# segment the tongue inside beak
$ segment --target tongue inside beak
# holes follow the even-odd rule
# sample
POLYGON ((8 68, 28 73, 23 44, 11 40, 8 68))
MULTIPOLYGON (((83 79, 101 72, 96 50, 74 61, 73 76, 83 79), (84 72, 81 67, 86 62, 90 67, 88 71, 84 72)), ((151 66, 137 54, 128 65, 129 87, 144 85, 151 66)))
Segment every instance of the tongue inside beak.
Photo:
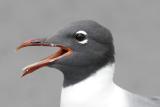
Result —
POLYGON ((69 56, 72 52, 73 51, 69 48, 67 48, 63 46, 58 44, 54 44, 45 42, 46 39, 30 39, 32 40, 28 40, 24 42, 18 47, 17 46, 17 51, 21 49, 22 48, 30 46, 42 46, 55 47, 59 47, 60 49, 56 52, 53 54, 52 54, 49 56, 41 60, 40 61, 27 66, 23 69, 24 73, 23 72, 22 77, 35 71, 39 69, 40 68, 47 66, 48 64, 57 60, 60 59, 65 56, 69 56))

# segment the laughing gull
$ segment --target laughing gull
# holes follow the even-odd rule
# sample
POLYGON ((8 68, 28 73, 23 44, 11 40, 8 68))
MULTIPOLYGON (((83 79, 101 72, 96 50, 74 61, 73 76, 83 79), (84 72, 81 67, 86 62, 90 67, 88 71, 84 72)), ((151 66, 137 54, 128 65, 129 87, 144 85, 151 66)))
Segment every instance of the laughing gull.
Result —
POLYGON ((60 48, 55 53, 39 61, 24 68, 24 72, 22 76, 24 76, 35 71, 40 68, 47 66, 60 70, 64 74, 64 79, 61 96, 61 107, 160 107, 160 99, 157 97, 151 97, 149 98, 134 94, 125 90, 121 88, 113 82, 113 78, 115 65, 115 59, 114 55, 115 53, 112 35, 108 29, 94 21, 88 20, 78 21, 73 23, 56 33, 54 37, 39 39, 34 39, 28 40, 22 43, 17 49, 18 50, 25 47, 32 46, 39 46, 56 47, 60 48))

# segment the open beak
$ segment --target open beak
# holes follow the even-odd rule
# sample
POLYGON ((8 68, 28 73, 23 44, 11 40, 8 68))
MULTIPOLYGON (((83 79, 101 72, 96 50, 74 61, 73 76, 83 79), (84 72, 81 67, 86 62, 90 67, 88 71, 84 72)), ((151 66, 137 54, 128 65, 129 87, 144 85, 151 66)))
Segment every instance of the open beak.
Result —
POLYGON ((58 44, 48 43, 45 38, 41 39, 31 39, 24 42, 19 46, 18 46, 16 50, 18 51, 19 50, 25 47, 32 46, 40 46, 55 47, 59 47, 60 49, 56 52, 53 54, 52 54, 49 56, 41 60, 40 61, 27 66, 23 69, 24 73, 23 72, 22 77, 35 71, 38 69, 46 66, 50 63, 62 58, 62 57, 71 55, 72 51, 71 48, 68 48, 62 45, 58 44))

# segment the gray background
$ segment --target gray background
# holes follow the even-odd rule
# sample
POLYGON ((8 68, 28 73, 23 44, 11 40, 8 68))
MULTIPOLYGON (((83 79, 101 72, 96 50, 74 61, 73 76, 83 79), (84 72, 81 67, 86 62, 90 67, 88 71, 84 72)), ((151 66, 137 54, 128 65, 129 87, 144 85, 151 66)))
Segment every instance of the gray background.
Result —
POLYGON ((45 48, 27 48, 17 54, 14 49, 23 41, 31 38, 48 37, 54 35, 54 33, 65 25, 73 21, 83 19, 92 19, 102 24, 111 30, 115 40, 117 64, 116 66, 115 81, 122 87, 136 93, 147 96, 151 96, 160 95, 160 41, 160 0, 78 0, 9 0, 0 0, 0 69, 0 106, 3 107, 58 107, 60 91, 63 78, 62 74, 58 71, 47 67, 42 69, 29 76, 20 79, 22 73, 21 68, 42 58, 52 53, 55 49, 45 48))

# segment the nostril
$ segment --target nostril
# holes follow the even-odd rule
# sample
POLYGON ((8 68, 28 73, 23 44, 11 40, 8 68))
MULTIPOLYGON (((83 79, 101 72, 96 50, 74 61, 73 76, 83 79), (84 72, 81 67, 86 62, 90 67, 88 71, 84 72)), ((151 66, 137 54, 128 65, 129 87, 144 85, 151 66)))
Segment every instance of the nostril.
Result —
POLYGON ((47 38, 44 38, 40 39, 33 39, 29 42, 37 44, 44 43, 46 39, 47 38))
POLYGON ((32 41, 32 43, 42 43, 39 41, 32 41))

